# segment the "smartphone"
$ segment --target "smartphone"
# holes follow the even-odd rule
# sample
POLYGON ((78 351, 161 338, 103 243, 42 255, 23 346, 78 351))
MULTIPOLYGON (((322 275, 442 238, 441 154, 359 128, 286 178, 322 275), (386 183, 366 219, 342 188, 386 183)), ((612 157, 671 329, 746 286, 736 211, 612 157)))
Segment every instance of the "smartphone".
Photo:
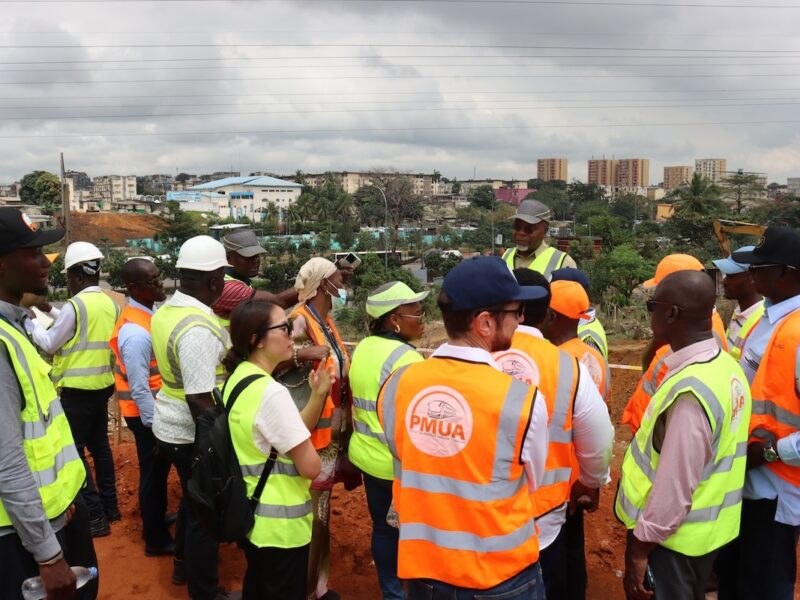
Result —
POLYGON ((340 258, 338 262, 341 267, 347 267, 351 269, 355 269, 361 263, 361 259, 355 254, 351 252, 344 257, 340 258))
POLYGON ((655 592, 656 588, 655 578, 654 577, 650 566, 648 565, 645 573, 643 585, 646 590, 655 592))

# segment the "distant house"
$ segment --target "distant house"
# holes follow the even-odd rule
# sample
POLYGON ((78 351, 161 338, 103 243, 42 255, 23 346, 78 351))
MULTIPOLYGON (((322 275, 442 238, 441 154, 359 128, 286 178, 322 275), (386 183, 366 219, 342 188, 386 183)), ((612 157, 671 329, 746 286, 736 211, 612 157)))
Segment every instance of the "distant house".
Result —
POLYGON ((503 187, 494 190, 495 197, 498 201, 508 203, 517 206, 530 194, 536 191, 535 189, 523 188, 516 188, 503 187))

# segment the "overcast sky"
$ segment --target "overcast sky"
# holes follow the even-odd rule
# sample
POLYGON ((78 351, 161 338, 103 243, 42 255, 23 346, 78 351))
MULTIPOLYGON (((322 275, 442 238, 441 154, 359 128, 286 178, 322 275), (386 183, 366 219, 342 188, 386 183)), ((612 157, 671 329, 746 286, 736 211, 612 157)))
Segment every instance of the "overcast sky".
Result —
POLYGON ((458 1, 86 1, 0 2, 0 183, 11 183, 32 169, 58 170, 58 153, 64 151, 67 169, 103 174, 203 173, 227 169, 284 173, 393 168, 415 172, 439 171, 450 178, 530 178, 536 175, 536 157, 568 157, 570 178, 586 179, 586 160, 592 157, 650 158, 650 183, 661 182, 664 165, 693 165, 694 158, 727 157, 728 167, 767 173, 770 181, 785 183, 787 176, 800 176, 800 0, 620 0, 616 2, 458 1))

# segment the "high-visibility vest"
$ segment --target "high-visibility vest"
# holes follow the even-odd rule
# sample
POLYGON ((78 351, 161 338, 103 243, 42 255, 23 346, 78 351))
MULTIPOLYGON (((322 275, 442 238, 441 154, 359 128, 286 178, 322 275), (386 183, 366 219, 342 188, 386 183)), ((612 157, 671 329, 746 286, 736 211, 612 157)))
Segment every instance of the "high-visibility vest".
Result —
POLYGON ((592 342, 599 350, 607 362, 608 358, 608 346, 606 333, 604 327, 596 316, 590 320, 580 322, 578 328, 578 338, 585 343, 592 342))
MULTIPOLYGON (((800 399, 796 390, 796 355, 800 342, 800 311, 794 311, 782 320, 776 327, 771 336, 752 384, 753 407, 750 428, 752 439, 771 442, 774 448, 779 440, 800 430, 800 399)), ((765 465, 783 480, 800 487, 800 467, 790 466, 779 460, 765 465)))
POLYGON ((446 358, 432 358, 425 361, 399 368, 387 381, 378 399, 379 416, 391 451, 396 458, 393 497, 400 523, 397 576, 401 579, 429 578, 464 588, 487 589, 509 579, 537 561, 539 553, 533 502, 520 456, 537 391, 491 366, 446 358))
MULTIPOLYGON (((340 375, 337 371, 336 379, 326 400, 319 420, 311 435, 311 440, 314 447, 319 450, 330 445, 332 437, 332 419, 335 407, 341 403, 342 383, 340 375)), ((306 324, 306 332, 313 345, 330 346, 326 336, 321 327, 305 303, 296 306, 290 316, 293 320, 302 316, 306 324)), ((346 372, 349 367, 349 355, 330 314, 328 314, 325 320, 329 330, 334 337, 346 364, 342 366, 342 372, 346 372)), ((326 366, 334 365, 333 350, 331 350, 331 356, 327 359, 326 366)), ((318 367, 318 362, 314 362, 314 368, 318 367)))
MULTIPOLYGON (((127 323, 138 325, 150 333, 151 319, 152 315, 141 309, 128 304, 123 310, 112 332, 109 343, 115 358, 114 374, 116 394, 122 416, 127 417, 139 417, 140 415, 137 405, 132 396, 126 368, 122 360, 118 341, 120 328, 127 323)), ((161 387, 161 378, 155 356, 151 355, 148 384, 154 395, 161 387)))
POLYGON ((728 345, 725 326, 718 312, 714 309, 712 316, 712 333, 720 348, 726 352, 729 350, 728 345))
POLYGON ((752 314, 743 323, 735 337, 730 337, 730 326, 726 332, 726 337, 730 354, 738 361, 741 357, 742 352, 746 339, 758 323, 765 312, 764 302, 762 300, 752 314))
POLYGON ((615 512, 628 529, 633 529, 645 508, 656 477, 660 454, 653 446, 654 429, 659 418, 681 394, 692 394, 702 406, 710 423, 712 434, 712 457, 703 470, 700 482, 693 492, 691 508, 677 531, 660 544, 664 547, 689 556, 703 556, 739 536, 742 490, 745 476, 748 429, 751 409, 750 394, 746 378, 736 361, 725 352, 719 351, 716 357, 708 362, 690 365, 671 376, 661 384, 648 407, 641 424, 623 459, 621 480, 615 503, 615 512))
MULTIPOLYGON (((221 327, 215 317, 195 307, 182 307, 165 304, 158 309, 151 318, 151 334, 154 353, 162 381, 162 391, 173 398, 185 401, 186 397, 183 387, 183 379, 178 352, 178 345, 181 338, 194 327, 205 327, 227 348, 230 344, 230 339, 227 331, 221 327)), ((220 362, 216 368, 216 384, 219 389, 225 379, 224 367, 220 362)))
MULTIPOLYGON (((22 444, 27 463, 37 485, 44 511, 48 519, 53 519, 64 513, 78 494, 85 480, 85 468, 77 451, 70 428, 54 386, 49 376, 50 367, 39 355, 37 350, 25 335, 0 316, 0 342, 4 344, 25 404, 20 411, 22 444)), ((0 499, 0 527, 12 526, 12 522, 2 499, 0 499)))
POLYGON ((577 359, 548 341, 517 330, 513 336, 511 348, 494 354, 495 360, 504 372, 529 385, 536 385, 543 395, 548 409, 548 451, 544 475, 540 487, 533 493, 537 518, 563 505, 569 499, 571 484, 578 478, 579 470, 572 435, 572 419, 579 380, 579 369, 577 359))
MULTIPOLYGON (((567 254, 550 245, 531 262, 528 268, 541 273, 549 280, 552 272, 562 266, 567 254)), ((515 269, 515 259, 517 248, 509 248, 504 253, 502 258, 509 266, 511 270, 515 269)))
POLYGON ((393 339, 377 335, 373 335, 361 340, 353 354, 349 378, 353 399, 352 415, 353 431, 348 448, 350 461, 357 467, 368 474, 379 479, 393 480, 393 461, 386 442, 386 438, 378 418, 376 407, 378 392, 391 373, 401 366, 422 361, 423 357, 410 345, 398 339, 393 339))
POLYGON ((119 309, 112 299, 102 291, 80 292, 68 301, 73 307, 76 316, 75 333, 54 355, 51 377, 57 388, 65 387, 89 390, 98 390, 111 386, 114 382, 113 370, 114 358, 109 345, 109 339, 119 314, 119 309))
POLYGON ((595 348, 584 343, 578 338, 572 338, 558 347, 567 352, 578 359, 578 361, 586 366, 603 399, 608 402, 610 396, 611 386, 611 375, 608 363, 600 352, 595 348), (593 357, 599 366, 599 371, 594 366, 594 362, 587 355, 593 357))
MULTIPOLYGON (((290 457, 278 454, 255 510, 255 524, 247 537, 252 544, 258 547, 297 548, 309 544, 311 540, 312 518, 312 508, 309 490, 311 481, 301 476, 290 457)), ((244 389, 236 400, 228 416, 231 438, 246 486, 248 497, 252 497, 268 457, 256 444, 253 435, 255 422, 266 386, 274 381, 270 374, 248 361, 242 361, 231 375, 226 385, 223 401, 227 405, 231 392, 242 379, 254 374, 263 375, 244 389)))
MULTIPOLYGON (((227 329, 230 330, 230 313, 225 316, 215 315, 220 324, 227 329)), ((224 276, 224 281, 226 282, 233 281, 241 283, 245 283, 240 280, 226 273, 224 276)))

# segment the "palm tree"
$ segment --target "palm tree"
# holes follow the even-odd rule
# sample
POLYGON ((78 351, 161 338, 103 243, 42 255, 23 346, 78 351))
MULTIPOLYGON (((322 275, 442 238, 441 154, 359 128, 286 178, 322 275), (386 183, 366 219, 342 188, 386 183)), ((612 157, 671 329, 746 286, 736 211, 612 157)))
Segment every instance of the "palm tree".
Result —
POLYGON ((723 208, 723 203, 721 199, 722 191, 709 179, 703 176, 699 173, 694 173, 691 180, 675 189, 670 195, 674 202, 676 212, 708 213, 723 208))

